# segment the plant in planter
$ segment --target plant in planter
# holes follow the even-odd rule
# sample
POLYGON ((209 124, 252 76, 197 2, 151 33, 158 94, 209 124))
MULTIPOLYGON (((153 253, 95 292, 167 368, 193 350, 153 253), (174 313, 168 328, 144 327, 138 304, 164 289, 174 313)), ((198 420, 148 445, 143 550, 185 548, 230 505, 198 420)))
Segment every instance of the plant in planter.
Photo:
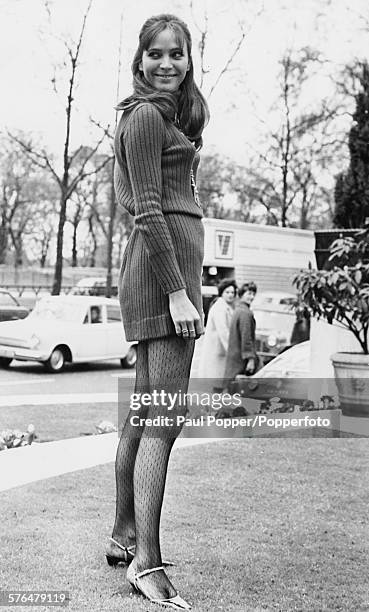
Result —
POLYGON ((335 241, 332 246, 330 258, 335 264, 332 270, 315 270, 311 268, 302 271, 294 280, 300 299, 306 304, 313 316, 324 319, 329 323, 335 323, 349 330, 356 338, 361 348, 361 352, 354 353, 344 352, 331 355, 343 413, 360 416, 369 416, 369 346, 368 341, 369 319, 369 264, 363 263, 362 259, 367 253, 369 249, 369 228, 359 231, 356 241, 352 238, 343 238, 335 241))

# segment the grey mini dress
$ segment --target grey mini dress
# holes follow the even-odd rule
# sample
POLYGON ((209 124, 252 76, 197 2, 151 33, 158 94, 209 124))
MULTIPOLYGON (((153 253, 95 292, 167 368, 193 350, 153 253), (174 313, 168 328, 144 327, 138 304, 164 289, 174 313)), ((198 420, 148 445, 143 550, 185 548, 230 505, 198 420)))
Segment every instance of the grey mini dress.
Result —
POLYGON ((126 338, 129 342, 174 335, 175 329, 169 311, 169 293, 184 288, 201 316, 202 312, 201 286, 204 236, 201 208, 195 199, 191 179, 191 169, 196 177, 199 158, 194 146, 174 124, 165 120, 153 103, 141 103, 132 110, 123 112, 115 137, 115 154, 116 158, 114 182, 117 200, 135 219, 134 229, 130 236, 124 253, 119 280, 119 297, 126 338))

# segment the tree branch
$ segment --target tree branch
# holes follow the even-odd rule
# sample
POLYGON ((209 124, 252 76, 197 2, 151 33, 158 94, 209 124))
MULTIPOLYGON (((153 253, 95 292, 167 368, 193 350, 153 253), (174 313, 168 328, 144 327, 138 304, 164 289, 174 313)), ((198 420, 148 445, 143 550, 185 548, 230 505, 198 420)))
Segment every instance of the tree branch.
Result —
POLYGON ((79 182, 89 176, 97 174, 112 158, 112 156, 107 156, 97 167, 90 171, 86 172, 84 170, 88 162, 96 152, 105 137, 104 135, 86 158, 83 163, 77 174, 71 182, 68 187, 67 196, 68 199, 74 191, 79 182))
POLYGON ((44 150, 41 154, 33 148, 30 143, 28 144, 7 130, 7 134, 9 138, 18 144, 27 154, 32 163, 39 167, 43 169, 48 168, 59 186, 62 184, 59 177, 51 163, 48 156, 44 150))
POLYGON ((246 36, 246 34, 244 30, 242 24, 241 27, 242 32, 241 37, 236 46, 233 52, 230 57, 227 61, 223 68, 220 72, 218 76, 210 90, 208 97, 209 100, 211 96, 223 75, 226 73, 234 59, 239 51, 246 36))

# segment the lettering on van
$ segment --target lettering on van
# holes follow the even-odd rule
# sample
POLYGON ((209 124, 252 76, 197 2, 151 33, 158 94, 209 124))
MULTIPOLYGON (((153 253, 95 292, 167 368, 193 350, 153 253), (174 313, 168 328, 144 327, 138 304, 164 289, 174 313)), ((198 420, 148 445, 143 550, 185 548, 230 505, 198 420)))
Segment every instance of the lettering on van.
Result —
POLYGON ((234 255, 233 256, 234 246, 234 232, 230 231, 215 230, 215 257, 223 259, 232 259, 234 255))

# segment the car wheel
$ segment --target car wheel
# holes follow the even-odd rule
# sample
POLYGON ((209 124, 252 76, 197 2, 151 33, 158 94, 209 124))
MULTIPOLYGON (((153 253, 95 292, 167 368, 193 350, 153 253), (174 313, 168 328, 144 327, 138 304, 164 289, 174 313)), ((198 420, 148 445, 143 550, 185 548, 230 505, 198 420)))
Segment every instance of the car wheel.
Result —
POLYGON ((10 365, 13 359, 9 358, 2 357, 1 359, 0 357, 0 368, 8 368, 10 365))
POLYGON ((57 373, 61 372, 64 368, 65 364, 65 355, 64 351, 60 348, 56 347, 52 352, 48 360, 44 363, 45 367, 48 372, 57 373))
POLYGON ((137 353, 136 346, 131 346, 128 351, 126 357, 121 359, 120 361, 123 368, 132 368, 135 366, 137 359, 137 353))

